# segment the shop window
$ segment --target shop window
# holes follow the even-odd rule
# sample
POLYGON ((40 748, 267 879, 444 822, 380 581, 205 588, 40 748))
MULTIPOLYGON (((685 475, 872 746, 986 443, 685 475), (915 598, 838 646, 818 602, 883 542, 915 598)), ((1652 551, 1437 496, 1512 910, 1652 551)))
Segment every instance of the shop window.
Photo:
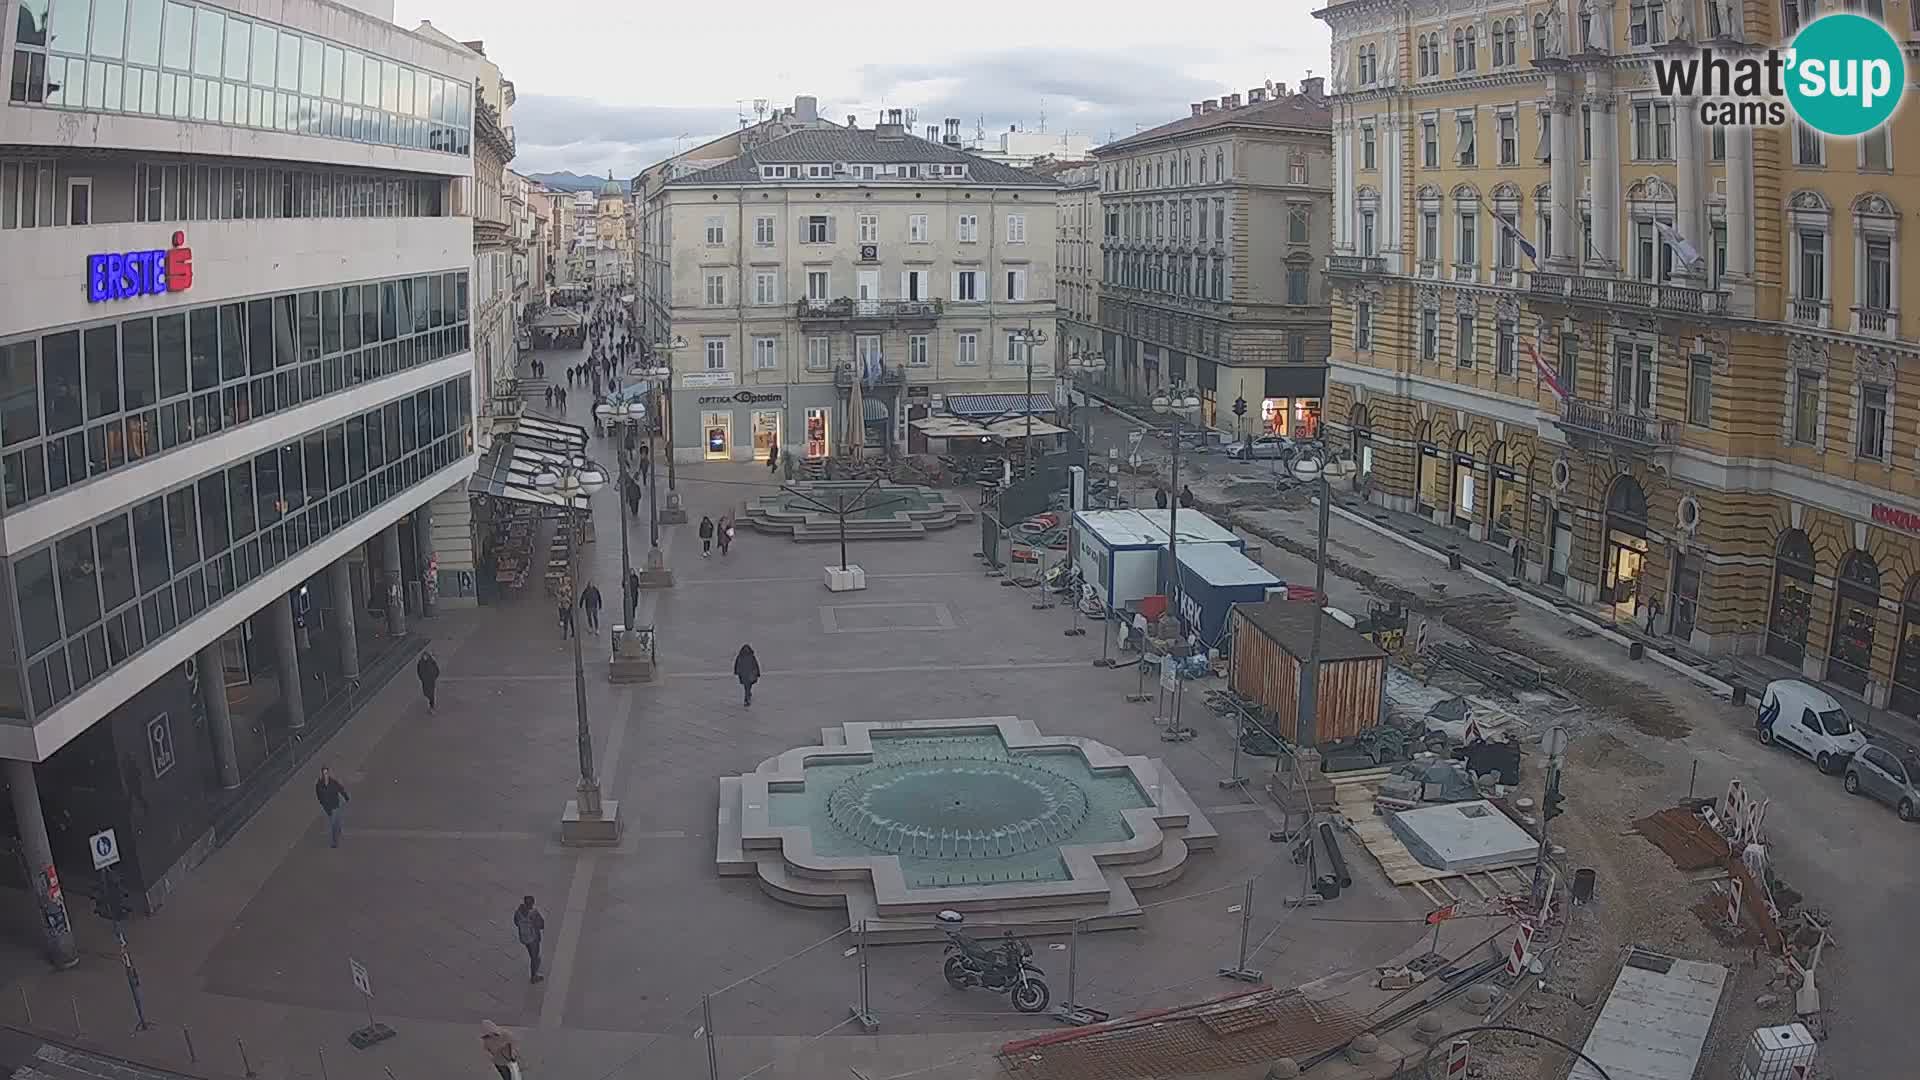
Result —
POLYGON ((1888 708, 1909 715, 1920 715, 1920 573, 1910 574, 1902 605, 1902 626, 1898 643, 1888 708))
POLYGON ((1836 583, 1836 605, 1827 674, 1828 679, 1857 693, 1864 693, 1871 674, 1879 608, 1880 571, 1874 558, 1866 551, 1854 550, 1843 559, 1836 583))
POLYGON ((1767 654, 1796 666, 1803 662, 1809 627, 1815 575, 1815 557, 1809 538, 1799 529, 1789 529, 1782 533, 1776 545, 1772 599, 1769 611, 1765 645, 1767 654))

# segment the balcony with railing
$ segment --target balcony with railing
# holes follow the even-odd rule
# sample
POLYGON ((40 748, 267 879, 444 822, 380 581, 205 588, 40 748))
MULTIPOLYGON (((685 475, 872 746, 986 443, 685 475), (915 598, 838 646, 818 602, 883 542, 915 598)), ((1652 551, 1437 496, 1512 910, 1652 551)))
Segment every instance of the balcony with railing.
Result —
POLYGON ((1491 280, 1494 285, 1511 288, 1517 284, 1517 270, 1510 266, 1497 266, 1493 269, 1491 280))
POLYGON ((1651 451, 1672 449, 1678 442, 1680 426, 1677 421, 1646 415, 1629 410, 1578 399, 1569 399, 1564 402, 1557 424, 1568 435, 1571 442, 1588 444, 1599 443, 1643 453, 1651 451))
POLYGON ((1860 335, 1887 338, 1899 338, 1899 315, 1898 311, 1879 306, 1869 305, 1862 305, 1852 308, 1854 319, 1853 332, 1860 335))
POLYGON ((1577 305, 1600 307, 1631 307, 1677 315, 1716 316, 1728 313, 1728 294, 1714 289, 1703 289, 1668 283, 1659 284, 1616 278, 1534 271, 1528 274, 1527 291, 1533 298, 1577 305))
POLYGON ((1478 264, 1455 263, 1452 268, 1451 280, 1458 282, 1478 282, 1480 278, 1480 268, 1478 264))
POLYGON ((840 298, 831 300, 803 299, 796 304, 796 317, 802 322, 836 322, 852 324, 895 325, 929 324, 943 314, 943 302, 936 299, 913 300, 901 299, 864 299, 840 298))
MULTIPOLYGON (((882 362, 875 371, 871 371, 859 381, 864 394, 879 390, 889 390, 903 385, 907 380, 906 369, 899 365, 882 362)), ((843 363, 835 369, 834 384, 843 396, 849 392, 855 379, 855 363, 843 363)))
POLYGON ((1379 275, 1385 273, 1385 258, 1377 256, 1342 255, 1328 255, 1327 272, 1332 275, 1356 276, 1379 275))
POLYGON ((1795 297, 1790 299, 1788 306, 1788 315, 1791 322, 1798 325, 1820 328, 1826 328, 1829 324, 1830 303, 1823 298, 1807 297, 1795 297))

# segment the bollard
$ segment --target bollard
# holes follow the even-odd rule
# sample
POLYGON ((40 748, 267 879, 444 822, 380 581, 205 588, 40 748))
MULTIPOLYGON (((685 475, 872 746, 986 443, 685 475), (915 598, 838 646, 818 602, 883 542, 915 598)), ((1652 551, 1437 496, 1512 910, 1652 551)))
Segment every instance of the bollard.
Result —
POLYGON ((189 1057, 190 1062, 196 1064, 198 1063, 197 1051, 191 1036, 190 1029, 184 1026, 182 1028, 183 1037, 189 1057))
POLYGON ((321 1076, 321 1080, 330 1080, 325 1058, 324 1047, 316 1047, 316 1052, 321 1076))
POLYGON ((1256 879, 1250 877, 1246 883, 1243 901, 1240 907, 1241 923, 1238 959, 1234 966, 1220 968, 1218 972, 1221 976, 1249 983, 1260 983, 1263 977, 1263 972, 1248 967, 1248 953, 1255 884, 1256 879))
POLYGON ((857 925, 855 949, 858 955, 858 999, 852 1010, 852 1017, 868 1034, 876 1031, 880 1025, 871 1010, 870 995, 869 964, 866 938, 867 922, 863 918, 857 925))
POLYGON ((1070 923, 1069 956, 1066 995, 1064 1000, 1054 1008, 1052 1015, 1057 1021, 1076 1026, 1083 1026, 1107 1020, 1110 1015, 1103 1011, 1086 1007, 1079 1003, 1077 993, 1077 962, 1078 942, 1083 920, 1076 919, 1070 923))
POLYGON ((34 1026, 34 1020, 29 995, 24 984, 19 987, 26 1026, 30 1028, 34 1026))
POLYGON ((248 1080, 254 1080, 258 1076, 251 1064, 243 1040, 236 1038, 236 1042, 243 1066, 243 1076, 248 1080))
POLYGON ((77 996, 70 995, 70 1001, 76 1037, 84 1040, 85 1034, 77 1001, 77 996))
POLYGON ((703 995, 703 1030, 705 1038, 709 1069, 709 1080, 719 1080, 717 1056, 710 1003, 710 995, 703 995))

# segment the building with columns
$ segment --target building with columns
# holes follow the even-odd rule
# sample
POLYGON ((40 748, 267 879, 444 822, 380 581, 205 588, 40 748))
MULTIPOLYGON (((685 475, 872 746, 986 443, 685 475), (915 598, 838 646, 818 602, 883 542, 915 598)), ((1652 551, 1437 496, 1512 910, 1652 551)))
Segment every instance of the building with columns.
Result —
POLYGON ((1750 1, 1687 0, 1659 5, 1350 0, 1317 13, 1332 28, 1338 207, 1330 268, 1337 296, 1328 398, 1328 434, 1353 452, 1371 499, 1478 538, 1522 546, 1527 577, 1621 618, 1653 619, 1654 633, 1703 653, 1738 652, 1904 712, 1920 711, 1920 375, 1920 342, 1903 319, 1903 254, 1900 176, 1920 172, 1920 117, 1904 111, 1887 130, 1854 139, 1825 138, 1806 128, 1704 127, 1694 100, 1657 94, 1650 65, 1656 53, 1772 46, 1792 37, 1801 8, 1750 1))
POLYGON ((116 829, 123 875, 139 906, 153 907, 297 767, 301 740, 341 722, 355 684, 410 662, 408 618, 435 603, 430 499, 461 487, 473 468, 474 360, 469 339, 476 54, 325 0, 223 5, 205 0, 65 0, 15 7, 0 29, 11 89, 0 116, 0 414, 0 665, 1 842, 0 883, 31 888, 53 961, 72 963, 75 948, 57 884, 91 882, 88 834, 116 829))
POLYGON ((1329 301, 1324 272, 1334 187, 1328 137, 1329 114, 1320 79, 1307 79, 1297 94, 1270 83, 1247 92, 1191 104, 1191 115, 1095 149, 1100 177, 1102 259, 1097 306, 1107 378, 1114 389, 1143 399, 1177 383, 1197 390, 1202 424, 1235 435, 1312 435, 1319 427, 1328 347, 1329 301), (1243 398, 1247 415, 1236 418, 1230 407, 1243 398))

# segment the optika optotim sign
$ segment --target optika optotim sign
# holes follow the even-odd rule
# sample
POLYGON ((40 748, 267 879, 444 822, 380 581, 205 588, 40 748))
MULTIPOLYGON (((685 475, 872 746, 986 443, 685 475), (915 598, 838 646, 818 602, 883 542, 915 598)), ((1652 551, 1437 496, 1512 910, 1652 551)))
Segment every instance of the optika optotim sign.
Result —
POLYGON ((193 283, 192 249, 187 246, 184 232, 174 232, 169 249, 88 255, 87 260, 87 294, 89 302, 95 303, 188 291, 193 283))
POLYGON ((1817 132, 1833 137, 1854 137, 1875 131, 1891 119, 1909 79, 1901 43, 1878 21, 1858 14, 1838 13, 1817 19, 1800 29, 1788 47, 1759 53, 1717 54, 1709 47, 1696 54, 1657 54, 1653 59, 1656 87, 1663 97, 1698 98, 1701 123, 1720 127, 1784 126, 1790 114, 1817 132))

